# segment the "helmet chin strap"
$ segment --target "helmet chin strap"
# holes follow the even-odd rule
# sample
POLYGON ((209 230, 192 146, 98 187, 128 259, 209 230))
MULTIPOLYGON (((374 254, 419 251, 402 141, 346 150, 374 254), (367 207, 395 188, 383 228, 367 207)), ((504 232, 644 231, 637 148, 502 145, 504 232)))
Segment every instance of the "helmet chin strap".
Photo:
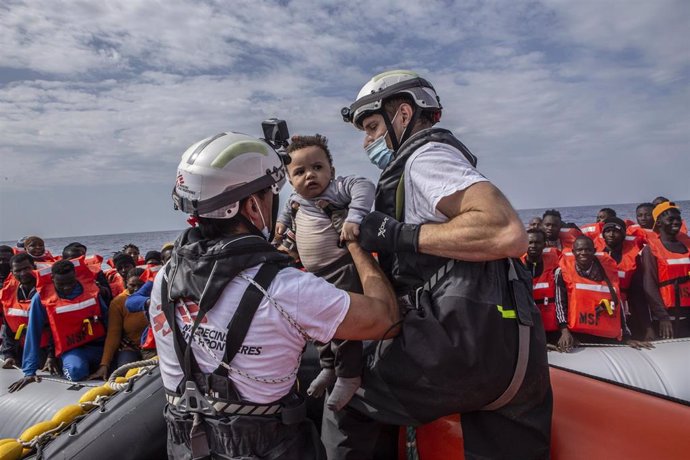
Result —
POLYGON ((405 128, 402 134, 400 141, 398 141, 397 137, 393 128, 392 122, 384 109, 381 109, 381 114, 388 131, 391 140, 393 151, 397 153, 400 147, 412 134, 413 128, 417 121, 419 117, 420 110, 418 108, 413 111, 413 114, 409 122, 405 128))
MULTIPOLYGON (((245 224, 250 233, 260 237, 264 240, 265 236, 261 231, 250 219, 240 212, 237 213, 236 218, 245 224)), ((273 241, 275 234, 275 223, 277 220, 279 204, 279 195, 275 194, 273 195, 272 212, 272 219, 273 224, 271 228, 269 228, 269 236, 268 240, 269 242, 273 241)), ((263 225, 267 226, 265 219, 260 209, 258 210, 261 216, 263 225)))
POLYGON ((265 238, 262 232, 256 227, 252 221, 243 214, 242 213, 238 213, 236 217, 239 220, 244 223, 247 228, 251 234, 258 236, 263 239, 265 238))

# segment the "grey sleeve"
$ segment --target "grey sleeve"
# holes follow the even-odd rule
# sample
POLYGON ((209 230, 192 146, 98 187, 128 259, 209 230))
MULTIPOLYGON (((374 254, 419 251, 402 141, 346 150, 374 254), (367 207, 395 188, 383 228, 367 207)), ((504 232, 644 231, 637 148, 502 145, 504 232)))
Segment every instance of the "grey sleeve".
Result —
POLYGON ((346 221, 359 224, 365 216, 371 212, 374 203, 375 195, 375 185, 369 180, 363 177, 357 176, 348 176, 343 178, 339 188, 339 193, 349 197, 349 209, 346 221))
POLYGON ((294 194, 292 194, 285 204, 282 211, 279 214, 277 218, 277 223, 283 223, 286 227, 290 228, 292 223, 292 213, 291 204, 293 200, 294 194))

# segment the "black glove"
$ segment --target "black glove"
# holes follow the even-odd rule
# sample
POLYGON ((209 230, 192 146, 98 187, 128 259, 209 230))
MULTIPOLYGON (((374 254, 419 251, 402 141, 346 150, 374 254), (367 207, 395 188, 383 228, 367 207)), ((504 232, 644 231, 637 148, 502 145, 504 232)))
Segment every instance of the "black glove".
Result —
POLYGON ((26 376, 11 384, 8 388, 8 392, 11 393, 20 390, 24 387, 30 383, 35 382, 40 382, 40 377, 36 376, 26 376))
POLYGON ((377 211, 375 211, 365 216, 360 225, 360 230, 359 241, 363 249, 383 253, 408 252, 418 252, 418 245, 420 226, 412 224, 405 224, 401 223, 389 216, 377 211))

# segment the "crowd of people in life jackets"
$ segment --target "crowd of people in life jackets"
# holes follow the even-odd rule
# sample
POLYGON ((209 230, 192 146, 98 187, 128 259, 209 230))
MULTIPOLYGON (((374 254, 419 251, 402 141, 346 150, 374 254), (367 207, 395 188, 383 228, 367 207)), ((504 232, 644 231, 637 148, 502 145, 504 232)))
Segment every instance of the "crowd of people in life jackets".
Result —
MULTIPOLYGON (((663 196, 636 207, 636 222, 619 218, 612 208, 601 208, 594 223, 582 226, 563 222, 559 211, 551 208, 528 223, 528 249, 522 260, 533 275, 533 297, 540 310, 550 347, 566 352, 582 343, 626 343, 634 347, 651 347, 654 340, 690 336, 690 237, 679 208, 663 196)), ((16 247, 0 246, 0 303, 1 307, 0 352, 4 369, 21 368, 25 377, 11 386, 14 391, 35 380, 38 369, 76 381, 91 378, 106 378, 116 367, 155 355, 155 345, 146 312, 153 278, 170 257, 173 245, 168 243, 158 251, 148 251, 143 258, 137 246, 129 243, 105 262, 110 268, 103 272, 103 256, 87 254, 87 247, 78 242, 67 244, 59 257, 52 255, 41 238, 30 236, 19 241, 16 247)))
POLYGON ((594 223, 582 226, 563 222, 559 211, 551 209, 528 223, 528 249, 522 260, 533 275, 533 297, 541 312, 549 346, 566 353, 581 343, 618 343, 622 341, 635 348, 651 348, 654 340, 690 337, 690 237, 678 206, 664 197, 658 197, 653 202, 639 204, 636 209, 636 222, 619 218, 612 208, 604 208, 599 211, 594 223))
POLYGON ((37 381, 36 373, 39 369, 75 381, 99 378, 106 379, 113 370, 125 364, 152 357, 155 353, 155 346, 144 307, 150 293, 151 280, 171 256, 173 244, 166 244, 159 250, 148 251, 143 258, 136 244, 128 244, 106 261, 109 270, 102 270, 104 259, 99 255, 87 255, 87 246, 78 242, 67 244, 59 256, 51 254, 40 237, 30 236, 19 241, 15 247, 0 246, 0 315, 2 323, 0 331, 0 354, 3 369, 20 368, 25 376, 10 386, 10 391, 16 391, 32 381, 37 381))

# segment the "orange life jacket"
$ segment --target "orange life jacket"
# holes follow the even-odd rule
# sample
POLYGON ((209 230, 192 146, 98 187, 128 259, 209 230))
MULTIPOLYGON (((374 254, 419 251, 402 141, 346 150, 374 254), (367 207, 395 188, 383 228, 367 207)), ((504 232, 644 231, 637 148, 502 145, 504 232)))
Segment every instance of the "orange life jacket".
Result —
POLYGON ((603 226, 603 222, 598 222, 589 224, 579 227, 583 235, 587 236, 594 241, 597 238, 601 235, 603 226))
POLYGON ((106 332, 101 310, 99 295, 99 289, 95 282, 95 276, 85 263, 83 258, 70 260, 75 265, 76 277, 83 289, 83 293, 73 299, 66 299, 59 297, 55 289, 50 271, 46 269, 39 271, 37 289, 41 302, 45 308, 53 338, 55 349, 55 356, 60 356, 66 351, 76 348, 98 339, 104 337, 106 332))
POLYGON ((34 261, 35 267, 36 265, 37 270, 47 269, 51 268, 54 262, 53 260, 49 261, 34 261))
MULTIPOLYGON (((647 241, 646 232, 637 225, 632 223, 632 221, 626 219, 626 230, 625 241, 634 243, 636 245, 641 249, 647 241)), ((582 233, 590 238, 595 244, 596 248, 601 248, 605 247, 605 243, 603 239, 603 222, 596 222, 598 223, 588 224, 581 227, 582 233)))
POLYGON ((154 335, 153 330, 150 325, 146 329, 146 334, 141 344, 141 349, 146 350, 155 350, 156 348, 154 335))
MULTIPOLYGON (((555 331, 559 329, 555 308, 555 292, 554 271, 558 267, 560 254, 556 248, 545 248, 542 254, 543 271, 538 277, 533 278, 533 296, 535 303, 540 310, 542 320, 545 331, 555 331)), ((526 255, 521 259, 526 263, 526 255)))
POLYGON ((144 283, 148 281, 153 281, 157 273, 162 267, 162 265, 147 264, 142 266, 138 266, 137 268, 144 268, 145 272, 140 275, 140 278, 144 283))
POLYGON ((102 271, 102 267, 103 257, 97 253, 93 255, 85 257, 85 262, 94 275, 96 275, 102 271))
MULTIPOLYGON (((637 256, 641 250, 636 241, 627 240, 623 242, 621 261, 617 265, 618 278, 620 286, 621 305, 626 315, 630 315, 628 303, 628 291, 632 283, 632 279, 637 269, 637 256)), ((602 238, 601 243, 597 240, 596 245, 597 251, 604 251, 605 245, 602 238)))
POLYGON ((620 307, 615 300, 620 299, 620 293, 617 267, 615 262, 608 254, 597 253, 596 257, 600 262, 615 292, 615 299, 606 281, 594 281, 579 275, 576 269, 575 257, 571 250, 563 253, 559 264, 568 294, 568 327, 571 332, 584 333, 600 337, 621 339, 622 335, 620 312, 620 307))
MULTIPOLYGON (((19 341, 22 346, 24 345, 31 301, 31 299, 19 300, 17 295, 20 285, 19 281, 11 274, 10 274, 3 285, 0 295, 0 302, 7 325, 14 336, 15 340, 19 341)), ((40 343, 41 348, 46 347, 50 341, 50 331, 46 328, 42 333, 40 343)))
POLYGON ((125 283, 123 279, 115 268, 113 268, 108 270, 104 273, 109 284, 112 294, 113 298, 125 291, 125 283))
POLYGON ((571 228, 561 228, 559 235, 559 239, 561 246, 561 250, 571 249, 575 239, 583 233, 576 227, 571 228))
MULTIPOLYGON (((139 256, 135 261, 135 267, 142 265, 145 265, 145 261, 143 257, 139 256)), ((106 264, 112 268, 116 268, 115 265, 113 258, 109 258, 106 260, 106 264)))
MULTIPOLYGON (((666 309, 679 306, 684 307, 690 307, 690 252, 686 250, 684 254, 675 253, 667 250, 663 244, 660 238, 649 239, 649 246, 657 261, 657 266, 659 286, 659 290, 666 309)), ((687 249, 688 245, 684 243, 687 249)))
POLYGON ((41 257, 36 257, 32 256, 33 259, 36 264, 41 263, 47 263, 51 264, 61 259, 61 257, 57 257, 53 256, 51 252, 49 250, 45 249, 44 253, 41 257))
POLYGON ((643 228, 638 224, 631 224, 626 228, 626 232, 627 236, 635 237, 637 243, 640 248, 647 244, 649 238, 657 236, 655 232, 651 229, 647 229, 643 228))

